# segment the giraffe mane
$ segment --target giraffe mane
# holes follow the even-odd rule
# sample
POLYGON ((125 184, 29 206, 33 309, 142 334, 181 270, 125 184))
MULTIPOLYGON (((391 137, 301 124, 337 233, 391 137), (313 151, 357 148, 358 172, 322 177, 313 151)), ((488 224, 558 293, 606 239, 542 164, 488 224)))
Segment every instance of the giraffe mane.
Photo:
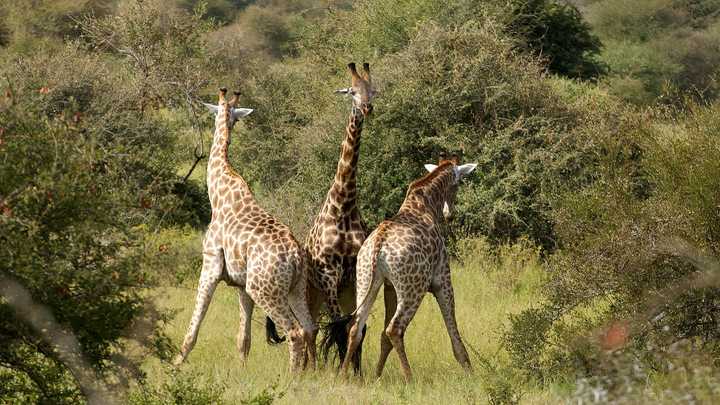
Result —
POLYGON ((421 188, 429 184, 443 173, 444 173, 446 168, 452 166, 454 162, 448 160, 441 161, 436 169, 426 174, 422 177, 412 182, 409 187, 408 192, 409 193, 414 190, 421 188))

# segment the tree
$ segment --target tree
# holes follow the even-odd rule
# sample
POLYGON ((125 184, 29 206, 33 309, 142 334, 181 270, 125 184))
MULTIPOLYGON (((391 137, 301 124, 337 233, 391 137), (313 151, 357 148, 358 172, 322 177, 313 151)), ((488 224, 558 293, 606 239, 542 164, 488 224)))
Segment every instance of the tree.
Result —
POLYGON ((606 71, 605 67, 598 61, 597 57, 601 50, 602 44, 574 5, 553 0, 511 0, 510 5, 510 14, 507 29, 520 38, 525 48, 535 54, 547 59, 549 71, 568 77, 584 79, 594 79, 606 71))
POLYGON ((145 310, 140 291, 146 279, 137 260, 136 240, 124 220, 125 200, 116 198, 121 189, 106 173, 115 170, 119 162, 112 153, 98 146, 97 134, 87 128, 79 121, 72 105, 56 116, 48 118, 34 106, 41 94, 24 96, 28 103, 15 102, 0 111, 0 259, 0 279, 3 285, 0 298, 0 378, 0 399, 44 403, 76 403, 80 398, 89 396, 93 390, 83 381, 82 374, 91 370, 99 377, 118 370, 123 361, 117 355, 121 337, 134 337, 142 341, 154 333, 154 324, 141 334, 134 327, 145 310), (77 342, 74 349, 68 349, 67 338, 77 342), (73 364, 84 364, 88 369, 79 371, 73 364))

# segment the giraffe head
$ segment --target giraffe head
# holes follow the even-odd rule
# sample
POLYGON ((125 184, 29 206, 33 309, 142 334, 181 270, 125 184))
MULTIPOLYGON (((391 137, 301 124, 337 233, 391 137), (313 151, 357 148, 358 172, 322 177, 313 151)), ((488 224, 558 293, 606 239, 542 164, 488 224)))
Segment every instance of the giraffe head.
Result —
POLYGON ((353 111, 360 111, 365 118, 372 112, 373 108, 371 103, 376 93, 376 91, 372 84, 369 65, 368 63, 363 63, 363 70, 362 74, 358 73, 355 63, 348 63, 348 69, 351 75, 351 87, 337 90, 336 93, 351 95, 353 111))
POLYGON ((216 124, 216 128, 220 126, 226 120, 228 131, 232 130, 232 128, 237 120, 246 116, 253 112, 253 109, 243 108, 235 108, 240 93, 235 91, 232 99, 228 101, 226 99, 227 88, 219 88, 219 100, 217 105, 207 104, 209 103, 202 103, 207 107, 210 112, 215 114, 216 124))
POLYGON ((437 165, 433 164, 426 164, 425 167, 428 172, 433 172, 438 169, 442 170, 445 168, 452 170, 452 176, 449 187, 443 196, 443 215, 447 221, 453 218, 454 212, 454 205, 459 184, 462 178, 474 171, 477 165, 476 163, 472 163, 460 165, 458 156, 454 155, 448 159, 442 154, 437 165))

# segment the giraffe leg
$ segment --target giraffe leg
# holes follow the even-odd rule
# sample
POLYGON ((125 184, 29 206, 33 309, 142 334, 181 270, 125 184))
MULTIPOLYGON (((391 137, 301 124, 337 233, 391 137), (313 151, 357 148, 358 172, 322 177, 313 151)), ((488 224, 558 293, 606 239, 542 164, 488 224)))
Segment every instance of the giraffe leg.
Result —
POLYGON ((355 352, 359 349, 363 339, 363 331, 371 309, 376 298, 380 288, 383 284, 384 278, 382 274, 378 272, 362 278, 358 277, 357 286, 357 308, 355 312, 354 320, 349 332, 348 343, 348 349, 341 366, 343 375, 347 375, 349 367, 353 360, 355 352))
POLYGON ((412 381, 412 374, 405 350, 404 341, 404 335, 407 327, 417 311, 422 301, 422 296, 412 300, 404 300, 402 294, 399 294, 399 301, 394 316, 386 328, 385 332, 391 342, 399 357, 406 382, 412 381))
POLYGON ((297 283, 292 288, 288 297, 289 303, 293 313, 300 324, 304 346, 304 351, 303 368, 308 368, 313 371, 316 367, 316 348, 315 343, 318 329, 312 318, 307 299, 307 282, 305 277, 300 277, 297 283))
POLYGON ((457 325, 455 314, 455 308, 453 288, 448 278, 436 286, 432 286, 432 291, 438 303, 451 341, 454 355, 459 364, 468 372, 472 371, 472 368, 467 351, 461 339, 457 325))
MULTIPOLYGON (((252 265, 248 265, 248 277, 246 291, 257 305, 264 310, 267 315, 285 332, 289 342, 288 346, 290 353, 290 370, 295 373, 301 370, 305 345, 302 329, 297 323, 288 299, 290 294, 279 286, 277 280, 260 276, 260 274, 270 273, 279 276, 279 272, 272 272, 265 268, 258 268, 252 265)), ((289 274, 285 274, 288 278, 292 278, 289 274)))
POLYGON ((221 248, 210 252, 206 250, 203 257, 203 267, 200 278, 197 293, 195 306, 189 327, 183 342, 180 353, 173 361, 173 365, 180 365, 186 358, 195 345, 200 325, 206 313, 215 289, 221 278, 224 263, 224 259, 221 248))
MULTIPOLYGON (((325 300, 325 299, 321 291, 314 287, 311 283, 307 283, 306 295, 307 299, 308 307, 313 324, 317 328, 320 315, 320 311, 322 304, 325 300)), ((315 353, 317 348, 316 343, 318 331, 316 330, 315 334, 311 338, 315 353)), ((308 348, 306 351, 306 357, 304 361, 306 367, 309 360, 310 353, 308 348)), ((317 353, 315 357, 317 358, 317 353)))
POLYGON ((254 303, 249 295, 243 290, 238 290, 240 307, 240 326, 237 337, 237 347, 241 357, 241 361, 245 362, 249 354, 251 343, 251 327, 252 315, 254 307, 254 303))
MULTIPOLYGON (((342 311, 346 314, 350 314, 354 312, 356 305, 356 289, 351 285, 345 285, 339 292, 339 300, 342 311)), ((367 326, 363 326, 362 333, 360 340, 359 345, 352 355, 352 365, 356 375, 361 376, 362 374, 361 370, 362 356, 363 342, 366 332, 367 326)), ((355 272, 356 270, 354 266, 352 268, 346 269, 346 273, 350 271, 355 272)), ((352 324, 347 325, 348 333, 352 324)), ((350 319, 348 323, 352 323, 352 319, 350 319)), ((345 359, 342 357, 341 361, 345 359)), ((349 334, 348 336, 348 342, 349 340, 349 334)))
POLYGON ((310 283, 308 283, 306 292, 308 305, 311 317, 316 324, 320 316, 320 312, 322 304, 325 300, 325 298, 322 292, 310 283))
POLYGON ((350 317, 343 317, 341 307, 339 303, 338 294, 339 272, 332 270, 326 269, 322 272, 328 276, 324 278, 326 283, 323 287, 323 292, 326 297, 326 303, 330 318, 330 322, 323 328, 323 337, 321 341, 321 352, 323 357, 327 362, 334 347, 341 362, 347 352, 348 332, 349 324, 351 320, 350 317))
POLYGON ((281 327, 288 337, 288 345, 290 357, 290 370, 294 373, 301 371, 303 363, 305 348, 305 338, 302 330, 295 321, 291 310, 287 300, 278 300, 269 305, 264 309, 266 313, 275 323, 281 327))
MULTIPOLYGON (((385 316, 384 327, 386 329, 396 310, 397 304, 397 296, 394 287, 389 283, 385 283, 384 288, 385 316)), ((389 338, 384 329, 381 333, 380 346, 380 355, 376 369, 376 378, 380 378, 384 368, 387 359, 393 347, 392 343, 389 338)))

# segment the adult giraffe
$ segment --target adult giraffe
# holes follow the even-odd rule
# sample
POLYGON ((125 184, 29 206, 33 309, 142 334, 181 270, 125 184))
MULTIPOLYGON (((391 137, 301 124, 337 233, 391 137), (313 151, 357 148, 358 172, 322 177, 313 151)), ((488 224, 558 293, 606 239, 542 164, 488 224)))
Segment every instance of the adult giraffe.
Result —
POLYGON ((411 380, 411 372, 404 346, 404 336, 406 329, 419 307, 426 292, 432 292, 437 301, 450 337, 455 358, 467 371, 472 370, 468 355, 459 333, 455 316, 454 296, 446 250, 440 226, 452 213, 459 181, 475 169, 476 164, 458 165, 458 159, 456 155, 449 160, 443 159, 436 165, 429 164, 425 166, 429 173, 411 184, 399 212, 391 219, 382 222, 365 241, 358 255, 357 270, 357 306, 349 336, 348 351, 342 365, 342 371, 346 375, 352 354, 363 344, 360 332, 364 327, 380 287, 384 285, 385 313, 385 328, 381 335, 381 351, 376 370, 376 377, 380 377, 390 351, 394 348, 398 354, 406 381, 411 380))
POLYGON ((315 368, 315 338, 317 329, 310 315, 306 299, 306 287, 307 283, 304 252, 287 227, 265 211, 257 204, 247 183, 231 166, 228 160, 228 148, 231 130, 236 120, 251 113, 251 109, 235 108, 239 92, 227 103, 225 96, 228 89, 222 88, 219 94, 219 102, 217 106, 205 104, 216 113, 216 128, 208 162, 207 183, 212 212, 212 218, 203 242, 203 266, 199 282, 195 308, 180 353, 173 362, 177 365, 181 364, 195 345, 199 328, 218 283, 223 280, 228 284, 239 288, 241 324, 237 339, 237 345, 243 360, 248 357, 251 341, 250 336, 252 311, 255 304, 261 307, 269 317, 279 324, 290 338, 290 366, 293 371, 300 370, 307 356, 311 368, 315 368))
MULTIPOLYGON (((314 320, 317 320, 320 305, 325 301, 331 319, 323 340, 323 350, 326 358, 333 345, 337 347, 339 360, 344 359, 347 347, 347 331, 351 318, 342 314, 349 314, 354 308, 354 290, 355 268, 357 254, 368 233, 357 204, 357 182, 356 178, 361 136, 364 119, 373 111, 372 100, 375 94, 368 63, 364 63, 362 74, 357 71, 355 63, 348 63, 348 68, 351 78, 351 86, 335 92, 351 96, 352 104, 335 176, 324 202, 305 241, 305 246, 310 260, 309 275, 310 280, 309 303, 314 320), (340 295, 347 297, 344 309, 340 302, 340 295)), ((267 326, 269 342, 278 342, 279 340, 269 319, 267 326)), ((353 358, 354 369, 359 370, 360 364, 360 350, 353 358)))

